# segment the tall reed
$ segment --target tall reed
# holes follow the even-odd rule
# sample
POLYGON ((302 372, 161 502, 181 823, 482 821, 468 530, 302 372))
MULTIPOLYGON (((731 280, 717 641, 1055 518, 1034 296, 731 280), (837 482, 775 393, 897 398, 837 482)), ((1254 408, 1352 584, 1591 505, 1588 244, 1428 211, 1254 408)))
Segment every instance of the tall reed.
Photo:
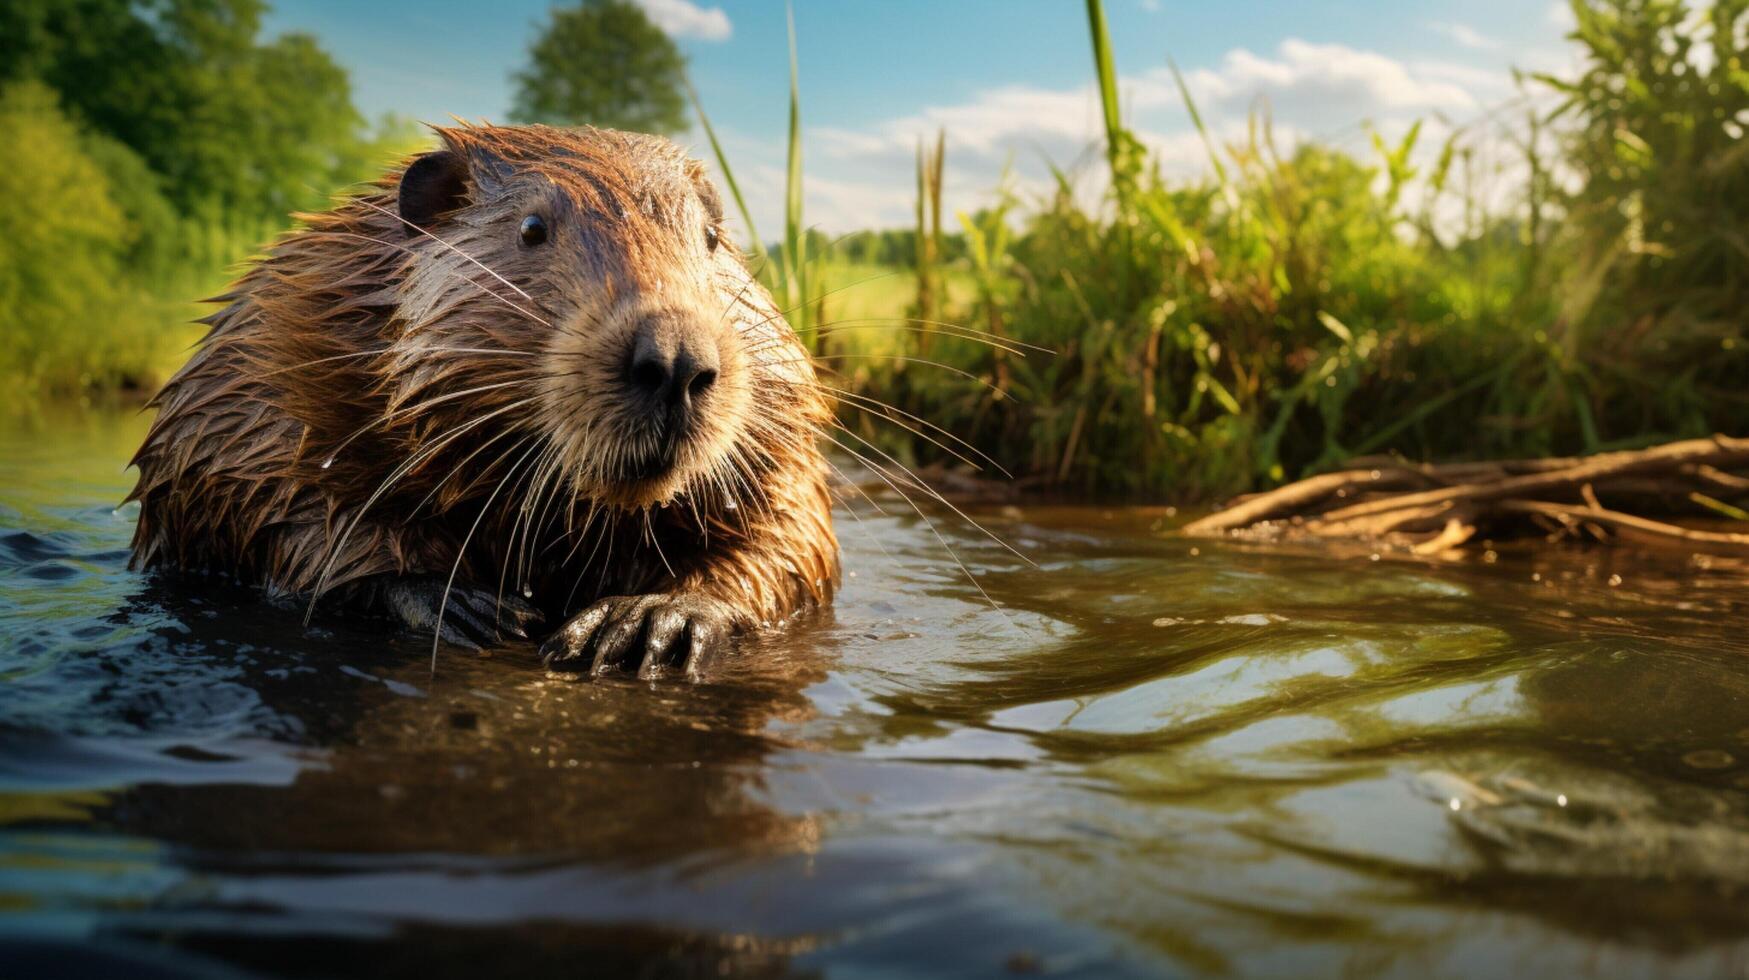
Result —
MULTIPOLYGON (((907 277, 892 276, 889 293, 911 280, 909 315, 835 330, 825 308, 850 268, 802 224, 799 89, 791 18, 790 137, 784 236, 767 277, 805 337, 824 331, 856 350, 837 383, 944 426, 1028 481, 1091 493, 1137 493, 1191 500, 1224 496, 1388 452, 1419 459, 1533 455, 1628 446, 1715 429, 1749 430, 1749 400, 1740 396, 1744 350, 1740 292, 1749 281, 1749 253, 1730 251, 1749 167, 1734 120, 1749 117, 1749 83, 1734 75, 1697 76, 1677 62, 1703 43, 1722 66, 1743 63, 1740 0, 1722 0, 1698 18, 1628 0, 1591 0, 1575 35, 1592 66, 1579 82, 1542 79, 1568 96, 1560 112, 1507 125, 1490 114, 1424 149, 1419 124, 1393 140, 1375 132, 1368 158, 1313 143, 1282 147, 1265 110, 1254 113, 1243 139, 1218 141, 1175 68, 1182 103, 1210 164, 1201 178, 1171 182, 1126 122, 1102 2, 1086 2, 1109 190, 1095 207, 1084 204, 1061 169, 1051 192, 1026 201, 999 187, 992 208, 960 214, 954 236, 941 227, 946 132, 918 148, 916 218, 907 277), (1513 193, 1501 194, 1501 146, 1516 147, 1513 193), (1587 181, 1565 192, 1553 174, 1577 168, 1587 181), (1008 343, 1048 347, 1056 356, 1023 356, 1008 343), (960 323, 960 330, 927 329, 921 320, 960 323), (1664 80, 1638 95, 1633 78, 1664 80)), ((860 430, 906 461, 942 455, 928 440, 901 429, 873 430, 860 430)), ((715 137, 712 147, 741 200, 715 137)))

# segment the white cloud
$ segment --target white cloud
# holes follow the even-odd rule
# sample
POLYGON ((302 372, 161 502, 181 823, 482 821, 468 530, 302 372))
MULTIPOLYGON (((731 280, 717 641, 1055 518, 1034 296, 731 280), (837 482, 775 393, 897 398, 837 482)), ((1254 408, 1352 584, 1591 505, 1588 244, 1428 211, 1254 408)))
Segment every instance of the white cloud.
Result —
POLYGON ((1511 88, 1512 82, 1511 76, 1504 66, 1487 68, 1453 62, 1435 61, 1413 62, 1413 70, 1423 79, 1448 82, 1458 86, 1473 98, 1483 102, 1492 101, 1507 94, 1511 88))
POLYGON ((1461 46, 1475 50, 1488 51, 1496 51, 1502 48, 1501 41, 1486 35, 1465 24, 1447 21, 1433 21, 1428 24, 1429 28, 1448 37, 1461 46))
MULTIPOLYGON (((932 105, 855 130, 826 126, 805 127, 806 223, 831 233, 910 224, 914 212, 916 145, 946 129, 945 220, 952 225, 955 210, 973 210, 991 203, 1005 166, 1011 165, 1010 186, 1030 201, 1054 186, 1050 164, 1069 170, 1100 158, 1104 119, 1092 81, 1067 89, 1015 83, 986 89, 962 101, 932 105)), ((1402 60, 1372 51, 1289 38, 1268 54, 1234 48, 1212 66, 1187 71, 1184 79, 1218 146, 1244 142, 1251 113, 1266 107, 1277 143, 1285 151, 1307 138, 1332 143, 1363 156, 1371 154, 1366 122, 1389 140, 1398 139, 1416 119, 1430 120, 1422 145, 1438 148, 1433 131, 1476 118, 1513 92, 1507 70, 1444 60, 1402 60)), ((1162 67, 1118 78, 1127 122, 1168 174, 1190 177, 1207 170, 1208 150, 1192 125, 1170 69, 1162 67)), ((780 226, 783 195, 783 146, 749 140, 728 148, 758 222, 768 237, 780 226)), ((1085 167, 1080 193, 1096 195, 1104 178, 1098 166, 1085 167)))
POLYGON ((1405 110, 1434 111, 1462 111, 1477 108, 1479 101, 1465 86, 1440 78, 1443 62, 1404 62, 1376 52, 1359 50, 1339 44, 1317 44, 1290 38, 1279 45, 1277 57, 1269 58, 1238 48, 1226 55, 1219 70, 1201 69, 1186 76, 1193 93, 1201 101, 1238 109, 1265 97, 1278 111, 1320 107, 1336 108, 1351 120, 1382 112, 1405 110))
POLYGON ((702 7, 690 0, 635 0, 656 26, 672 37, 712 41, 726 41, 732 36, 732 25, 726 12, 720 7, 702 7))

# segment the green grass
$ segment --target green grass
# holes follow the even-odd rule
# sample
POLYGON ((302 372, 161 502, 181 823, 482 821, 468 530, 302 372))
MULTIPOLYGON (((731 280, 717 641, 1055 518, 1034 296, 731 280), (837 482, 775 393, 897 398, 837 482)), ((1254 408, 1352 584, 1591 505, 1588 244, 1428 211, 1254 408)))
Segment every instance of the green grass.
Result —
MULTIPOLYGON (((1077 492, 1208 500, 1388 452, 1424 460, 1594 451, 1722 430, 1749 431, 1744 325, 1749 256, 1740 231, 1749 220, 1749 154, 1734 121, 1749 118, 1749 76, 1743 75, 1746 4, 1727 0, 1690 19, 1682 2, 1611 0, 1576 5, 1589 69, 1553 118, 1531 118, 1528 128, 1557 135, 1561 160, 1534 139, 1523 143, 1523 175, 1503 208, 1484 207, 1490 174, 1475 151, 1477 134, 1461 131, 1435 153, 1416 155, 1419 127, 1363 159, 1317 145, 1277 146, 1262 115, 1239 145, 1216 145, 1185 91, 1188 113, 1208 144, 1210 169, 1202 180, 1167 182, 1123 123, 1100 0, 1087 0, 1094 71, 1102 92, 1112 190, 1096 209, 1082 206, 1064 188, 1013 228, 963 216, 969 256, 954 266, 974 289, 942 306, 942 318, 1056 352, 1023 358, 965 340, 938 341, 928 355, 958 372, 921 370, 915 361, 875 359, 853 376, 856 388, 950 429, 1018 474, 1077 492), (1580 174, 1582 187, 1562 194, 1548 175, 1557 164, 1580 174), (1459 228, 1442 228, 1434 216, 1442 200, 1464 216, 1459 228), (1712 48, 1710 71, 1681 59, 1690 46, 1712 48)), ((924 460, 940 453, 910 432, 887 430, 893 450, 924 460)), ((895 333, 885 345, 897 354, 915 354, 919 338, 895 333)))

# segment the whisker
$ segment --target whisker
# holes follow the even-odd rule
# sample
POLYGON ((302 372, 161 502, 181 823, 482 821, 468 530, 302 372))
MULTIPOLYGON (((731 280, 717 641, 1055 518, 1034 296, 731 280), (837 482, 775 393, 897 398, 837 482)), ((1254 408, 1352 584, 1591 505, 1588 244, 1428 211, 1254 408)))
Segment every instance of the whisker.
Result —
MULTIPOLYGON (((518 488, 525 486, 533 488, 523 495, 523 503, 518 509, 520 514, 513 523, 508 545, 504 550, 495 604, 495 626, 501 623, 504 588, 517 551, 518 534, 522 534, 523 550, 526 550, 528 539, 535 531, 527 521, 530 509, 529 497, 539 493, 545 465, 556 451, 554 444, 545 441, 533 465, 526 470, 523 480, 518 483, 518 488)), ((519 559, 516 563, 519 581, 518 590, 527 600, 526 589, 527 574, 521 569, 519 559)))
MULTIPOLYGON (((845 510, 857 521, 860 531, 866 535, 889 562, 897 565, 897 559, 889 552, 880 536, 871 529, 862 516, 846 503, 845 510)), ((843 484, 862 496, 878 514, 884 517, 890 517, 886 510, 879 505, 869 493, 853 481, 840 469, 827 459, 826 464, 843 484)))
MULTIPOLYGON (((403 525, 411 524, 420 509, 433 500, 442 488, 444 484, 457 475, 474 459, 501 439, 516 432, 516 430, 507 428, 490 438, 465 456, 442 477, 433 486, 408 512, 406 517, 401 521, 403 525)), ((464 496, 485 475, 490 473, 493 467, 487 466, 460 492, 464 496)))
POLYGON ((422 227, 383 207, 361 197, 353 199, 367 207, 386 215, 449 249, 487 273, 532 303, 536 301, 531 296, 513 283, 462 250, 422 227))
POLYGON ((787 318, 790 314, 802 309, 808 305, 843 291, 884 278, 897 275, 899 271, 896 270, 876 275, 824 291, 788 309, 782 309, 755 322, 743 325, 743 329, 748 330, 763 326, 774 321, 787 318))
POLYGON ((466 549, 498 494, 539 444, 528 449, 488 496, 459 548, 444 590, 434 626, 431 666, 431 676, 435 679, 438 653, 442 638, 443 619, 454 582, 465 555, 466 549))
POLYGON ((1059 353, 1054 349, 1032 344, 969 325, 921 318, 903 317, 868 317, 833 320, 821 325, 820 330, 833 332, 882 329, 935 334, 988 341, 995 345, 1000 345, 1014 353, 1020 353, 1016 348, 1052 355, 1059 353))
POLYGON ((358 429, 341 442, 330 454, 330 458, 337 456, 355 440, 371 429, 406 415, 425 410, 432 406, 470 395, 521 385, 535 383, 538 378, 519 378, 511 380, 479 386, 426 399, 389 411, 358 429))
POLYGON ((981 471, 984 467, 923 432, 883 413, 893 412, 937 432, 959 444, 1008 479, 1013 479, 1012 474, 994 459, 961 437, 934 423, 875 398, 843 388, 813 382, 814 386, 850 401, 850 406, 885 419, 928 441, 961 462, 981 471))
MULTIPOLYGON (((921 480, 917 475, 870 441, 848 429, 834 423, 834 428, 850 436, 908 476, 912 486, 947 507, 963 520, 1010 553, 1036 569, 1036 563, 995 534, 982 526, 944 496, 921 480)), ((826 433, 828 439, 833 438, 826 433)))
POLYGON ((581 585, 593 563, 595 555, 600 552, 601 547, 604 542, 607 548, 603 561, 604 566, 611 564, 615 527, 611 517, 603 521, 603 531, 589 557, 580 568, 578 576, 567 596, 564 607, 567 612, 571 609, 577 590, 581 585))
POLYGON ((652 525, 649 508, 644 508, 643 513, 644 534, 646 540, 651 544, 671 579, 678 578, 663 552, 652 525))
MULTIPOLYGON (((369 242, 400 251, 410 256, 418 257, 419 253, 403 245, 356 232, 342 231, 312 231, 306 232, 312 237, 335 237, 350 238, 369 242)), ((461 281, 469 283, 514 310, 551 329, 552 324, 537 314, 511 301, 470 277, 458 276, 461 281)), ((482 268, 533 303, 532 297, 456 248, 457 253, 482 268)), ((453 249, 447 242, 439 242, 453 249)))
POLYGON ((386 478, 360 508, 334 545, 314 588, 304 619, 307 625, 347 542, 373 504, 395 483, 408 472, 472 429, 500 415, 523 406, 527 400, 507 405, 468 422, 459 424, 446 432, 434 438, 433 442, 415 451, 386 478))
POLYGON ((989 594, 940 533, 934 524, 917 504, 878 466, 829 435, 825 435, 826 439, 854 458, 903 499, 923 522, 962 573, 994 611, 1013 627, 1020 629, 1003 608, 989 594))
POLYGON ((839 354, 814 355, 810 358, 811 362, 846 360, 875 359, 887 359, 910 363, 916 363, 941 369, 974 382, 1003 397, 1011 397, 1007 392, 988 381, 962 369, 936 361, 904 355, 847 353, 839 354))

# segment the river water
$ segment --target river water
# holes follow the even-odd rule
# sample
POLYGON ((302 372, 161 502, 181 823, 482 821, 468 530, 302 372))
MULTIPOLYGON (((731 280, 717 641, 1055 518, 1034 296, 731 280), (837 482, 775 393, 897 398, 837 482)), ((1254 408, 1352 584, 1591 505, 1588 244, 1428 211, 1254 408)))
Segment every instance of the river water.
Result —
POLYGON ((238 588, 174 586, 127 571, 126 461, 145 420, 95 412, 0 431, 0 975, 106 972, 134 976, 641 976, 1742 975, 1749 965, 1749 575, 1722 562, 1611 551, 1512 552, 1445 565, 1174 540, 1161 510, 1024 505, 971 511, 1035 564, 1017 559, 950 514, 929 517, 1000 610, 968 583, 924 521, 888 496, 840 508, 847 581, 832 611, 749 645, 709 684, 548 680, 528 646, 444 655, 433 678, 428 643, 265 605, 238 588))

